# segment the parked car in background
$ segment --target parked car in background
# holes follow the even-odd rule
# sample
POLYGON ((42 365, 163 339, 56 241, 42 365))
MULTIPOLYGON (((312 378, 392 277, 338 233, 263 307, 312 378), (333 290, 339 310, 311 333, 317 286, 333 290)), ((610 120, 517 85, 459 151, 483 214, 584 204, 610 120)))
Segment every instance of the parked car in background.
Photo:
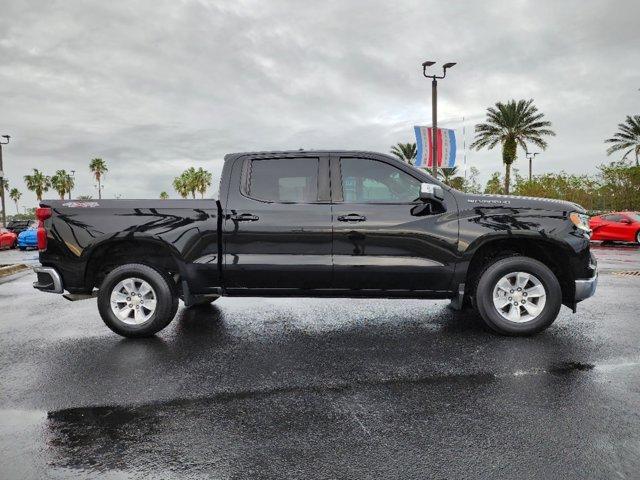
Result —
POLYGON ((640 213, 636 212, 615 212, 609 214, 591 217, 590 220, 590 227, 593 231, 591 240, 610 241, 635 242, 640 244, 640 213))
POLYGON ((23 231, 28 229, 30 225, 35 222, 32 220, 12 220, 8 223, 7 228, 8 230, 18 235, 23 231))
POLYGON ((18 236, 17 241, 17 247, 21 250, 25 250, 31 248, 36 249, 38 245, 37 238, 37 224, 33 223, 26 229, 22 231, 18 236))
POLYGON ((5 228, 0 228, 0 249, 8 249, 16 247, 17 235, 12 232, 5 228))

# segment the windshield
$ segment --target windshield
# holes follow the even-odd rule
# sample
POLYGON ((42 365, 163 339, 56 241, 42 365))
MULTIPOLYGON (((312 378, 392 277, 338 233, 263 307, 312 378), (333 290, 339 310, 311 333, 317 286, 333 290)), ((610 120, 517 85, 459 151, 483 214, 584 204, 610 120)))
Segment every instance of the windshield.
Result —
POLYGON ((634 221, 640 222, 640 213, 629 213, 628 216, 634 221))

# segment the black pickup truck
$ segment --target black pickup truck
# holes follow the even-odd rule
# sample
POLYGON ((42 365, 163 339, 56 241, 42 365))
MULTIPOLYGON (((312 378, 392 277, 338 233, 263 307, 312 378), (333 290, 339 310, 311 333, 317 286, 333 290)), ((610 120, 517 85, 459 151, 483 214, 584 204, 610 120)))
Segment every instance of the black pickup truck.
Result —
POLYGON ((186 200, 152 200, 42 201, 37 211, 40 260, 34 287, 45 292, 64 293, 69 300, 97 296, 99 313, 108 327, 122 336, 137 337, 152 335, 171 323, 181 298, 186 307, 212 302, 221 296, 276 296, 450 299, 454 310, 473 305, 488 328, 506 335, 526 335, 541 331, 554 321, 563 303, 575 312, 577 303, 594 294, 598 269, 589 249, 590 232, 585 211, 578 205, 564 201, 510 196, 473 195, 454 190, 423 171, 383 154, 355 151, 290 151, 228 154, 225 158, 218 199, 186 200))

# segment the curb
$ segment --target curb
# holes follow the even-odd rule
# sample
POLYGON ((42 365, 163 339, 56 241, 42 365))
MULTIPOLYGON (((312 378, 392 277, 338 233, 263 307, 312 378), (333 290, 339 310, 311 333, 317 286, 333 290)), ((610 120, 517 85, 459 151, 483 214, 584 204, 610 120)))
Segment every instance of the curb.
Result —
POLYGON ((29 269, 28 265, 22 264, 13 264, 9 265, 0 265, 0 278, 12 275, 21 271, 29 269))

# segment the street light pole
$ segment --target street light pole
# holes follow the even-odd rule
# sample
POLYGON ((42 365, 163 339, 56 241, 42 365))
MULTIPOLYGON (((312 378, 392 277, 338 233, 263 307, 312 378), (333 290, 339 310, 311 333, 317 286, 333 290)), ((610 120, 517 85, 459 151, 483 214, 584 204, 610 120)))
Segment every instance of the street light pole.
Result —
POLYGON ((432 82, 432 150, 433 160, 432 171, 434 178, 437 178, 438 171, 437 168, 437 154, 438 150, 437 145, 437 80, 434 75, 432 82))
POLYGON ((433 61, 426 61, 422 63, 424 77, 432 79, 432 133, 431 137, 432 145, 432 156, 433 160, 432 169, 433 176, 437 179, 438 172, 437 155, 438 151, 437 142, 437 79, 445 79, 447 70, 457 64, 454 62, 448 62, 443 65, 443 73, 441 76, 433 75, 427 75, 426 70, 429 67, 437 63, 433 61))
POLYGON ((533 180, 532 179, 532 161, 534 157, 540 153, 538 152, 525 152, 527 159, 528 157, 529 163, 529 181, 533 180))
POLYGON ((3 135, 2 137, 5 141, 0 140, 0 190, 2 213, 2 226, 6 228, 6 218, 5 195, 5 175, 3 170, 2 149, 2 145, 8 144, 10 139, 10 135, 3 135))

